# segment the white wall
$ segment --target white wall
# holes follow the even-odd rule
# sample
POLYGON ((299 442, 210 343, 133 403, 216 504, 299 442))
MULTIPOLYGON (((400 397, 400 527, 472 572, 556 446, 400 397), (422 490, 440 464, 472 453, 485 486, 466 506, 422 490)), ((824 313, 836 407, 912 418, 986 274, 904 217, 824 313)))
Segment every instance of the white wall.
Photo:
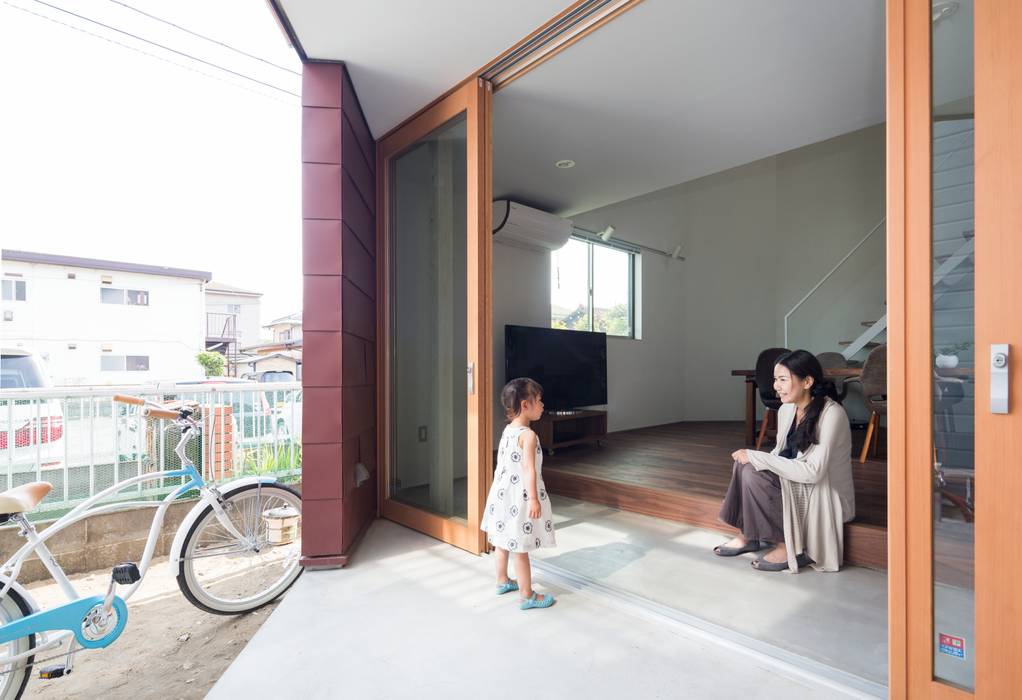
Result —
MULTIPOLYGON (((668 251, 681 244, 684 263, 649 254, 642 255, 642 340, 608 338, 609 429, 613 431, 685 420, 740 420, 744 415, 743 380, 729 376, 733 368, 751 368, 760 349, 783 343, 783 316, 884 214, 884 127, 880 125, 576 216, 576 225, 596 231, 612 223, 619 238, 668 251)), ((549 321, 549 255, 494 246, 494 279, 495 387, 503 386, 503 324, 548 325, 549 321)), ((859 320, 868 320, 882 311, 884 268, 882 237, 880 245, 865 248, 853 262, 866 309, 851 304, 837 313, 835 304, 826 308, 823 321, 831 324, 834 336, 857 334, 859 320)), ((495 406, 495 429, 503 424, 499 406, 495 406)))
POLYGON ((26 282, 26 300, 22 302, 3 302, 4 309, 13 312, 14 321, 2 322, 2 346, 32 349, 45 358, 45 365, 55 384, 126 384, 158 380, 202 378, 204 372, 194 357, 205 348, 205 304, 202 280, 4 260, 3 273, 20 273, 26 282), (149 306, 101 304, 100 289, 104 287, 144 290, 149 294, 149 306), (149 357, 149 371, 101 371, 101 357, 105 355, 145 355, 149 357), (101 275, 112 275, 113 284, 102 285, 101 275), (105 345, 113 349, 108 353, 102 352, 105 345))
POLYGON ((236 305, 241 307, 237 322, 238 340, 238 348, 258 344, 262 337, 260 316, 261 310, 261 298, 257 296, 236 294, 225 292, 216 292, 207 290, 205 294, 206 309, 207 313, 224 314, 233 313, 232 307, 236 305))

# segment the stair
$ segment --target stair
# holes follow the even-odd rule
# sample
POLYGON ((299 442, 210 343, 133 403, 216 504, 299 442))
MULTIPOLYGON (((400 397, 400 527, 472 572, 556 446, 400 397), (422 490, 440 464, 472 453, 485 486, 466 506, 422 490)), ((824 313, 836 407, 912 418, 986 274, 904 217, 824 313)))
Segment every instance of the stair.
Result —
MULTIPOLYGON (((875 341, 870 341, 863 345, 864 349, 870 350, 880 346, 882 343, 875 341)), ((837 344, 842 347, 847 347, 851 345, 856 341, 844 340, 846 341, 841 341, 837 344)))

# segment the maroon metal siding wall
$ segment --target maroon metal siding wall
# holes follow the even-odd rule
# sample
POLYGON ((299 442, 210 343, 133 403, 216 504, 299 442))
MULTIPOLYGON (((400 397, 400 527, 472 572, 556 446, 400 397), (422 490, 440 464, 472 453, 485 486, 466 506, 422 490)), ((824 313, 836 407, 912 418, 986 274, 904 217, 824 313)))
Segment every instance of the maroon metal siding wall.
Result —
POLYGON ((309 566, 342 566, 355 540, 377 513, 375 410, 375 145, 344 65, 306 63, 303 68, 302 113, 302 180, 304 307, 303 320, 303 563, 309 566), (359 487, 355 487, 355 464, 363 462, 372 476, 359 487))

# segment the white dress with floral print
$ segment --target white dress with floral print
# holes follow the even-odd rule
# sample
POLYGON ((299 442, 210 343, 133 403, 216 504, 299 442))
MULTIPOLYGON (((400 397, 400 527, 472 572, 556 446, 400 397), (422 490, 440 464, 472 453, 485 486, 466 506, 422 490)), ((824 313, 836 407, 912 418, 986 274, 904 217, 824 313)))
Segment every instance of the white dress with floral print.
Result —
POLYGON ((530 551, 543 547, 554 547, 556 544, 551 504, 542 479, 542 449, 537 438, 535 461, 537 495, 541 505, 541 516, 533 520, 528 517, 528 493, 524 485, 523 464, 523 454, 519 439, 527 428, 511 424, 506 427, 501 437, 494 480, 488 496, 480 528, 488 533, 488 540, 493 546, 512 552, 530 551))

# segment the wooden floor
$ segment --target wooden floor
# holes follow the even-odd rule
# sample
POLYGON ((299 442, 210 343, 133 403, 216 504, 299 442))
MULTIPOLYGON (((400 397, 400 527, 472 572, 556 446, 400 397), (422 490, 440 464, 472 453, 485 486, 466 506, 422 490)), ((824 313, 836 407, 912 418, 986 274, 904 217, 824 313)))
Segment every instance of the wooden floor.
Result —
MULTIPOLYGON (((724 531, 732 530, 716 518, 730 479, 732 463, 729 453, 744 446, 743 424, 738 422, 687 422, 609 434, 602 449, 583 447, 564 449, 544 458, 543 475, 547 489, 554 493, 644 514, 724 531)), ((886 526, 886 462, 882 456, 860 464, 857 458, 853 458, 853 474, 856 496, 856 519, 846 525, 846 561, 877 569, 886 569, 887 555, 886 526)), ((945 563, 937 569, 955 572, 940 578, 955 585, 965 585, 964 572, 971 570, 971 547, 965 552, 961 546, 936 553, 945 563)), ((853 431, 853 454, 857 457, 864 438, 864 431, 853 431)))

